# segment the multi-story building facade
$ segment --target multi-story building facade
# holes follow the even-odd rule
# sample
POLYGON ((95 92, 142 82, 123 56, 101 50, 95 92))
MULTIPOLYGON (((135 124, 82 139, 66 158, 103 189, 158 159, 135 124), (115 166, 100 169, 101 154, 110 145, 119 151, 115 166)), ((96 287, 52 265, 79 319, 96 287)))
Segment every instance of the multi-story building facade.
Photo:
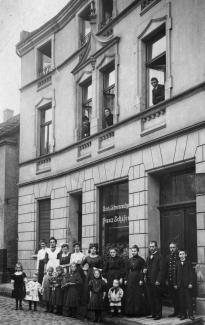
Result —
POLYGON ((18 195, 19 149, 19 115, 13 116, 13 111, 8 109, 4 110, 4 122, 0 124, 0 283, 8 281, 9 273, 13 272, 17 258, 17 250, 18 234, 17 230, 18 222, 18 195))
POLYGON ((146 256, 150 239, 157 240, 163 253, 167 252, 169 240, 174 240, 186 249, 193 263, 197 265, 198 283, 197 304, 199 312, 205 310, 205 209, 205 193, 204 178, 205 166, 204 55, 204 22, 205 2, 190 0, 152 0, 147 1, 101 0, 90 1, 71 0, 60 13, 33 33, 22 32, 20 41, 17 45, 17 53, 21 58, 22 66, 19 203, 19 240, 18 253, 27 274, 35 268, 35 260, 31 258, 38 247, 39 239, 54 236, 61 242, 80 241, 85 251, 90 242, 99 242, 101 251, 112 244, 118 244, 125 254, 132 244, 139 244, 141 255, 146 256))

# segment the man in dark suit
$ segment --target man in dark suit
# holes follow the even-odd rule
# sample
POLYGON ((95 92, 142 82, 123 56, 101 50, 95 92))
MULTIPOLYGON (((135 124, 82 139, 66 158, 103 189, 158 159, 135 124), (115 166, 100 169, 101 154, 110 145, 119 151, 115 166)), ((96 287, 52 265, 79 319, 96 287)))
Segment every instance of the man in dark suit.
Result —
POLYGON ((179 250, 179 259, 181 259, 177 261, 176 270, 176 276, 174 288, 179 291, 179 295, 180 315, 181 316, 180 320, 183 320, 187 318, 187 312, 188 310, 188 315, 191 320, 194 320, 193 311, 192 299, 193 277, 193 272, 192 268, 191 263, 188 259, 187 261, 187 256, 185 250, 180 249, 182 250, 179 250))
POLYGON ((165 98, 165 92, 164 85, 159 84, 159 82, 157 78, 156 77, 152 77, 154 78, 151 78, 151 85, 153 86, 152 93, 152 99, 153 105, 155 105, 160 102, 164 100, 165 98))
POLYGON ((152 318, 154 318, 154 320, 159 320, 162 316, 162 298, 161 296, 162 286, 164 279, 164 272, 163 261, 158 249, 156 241, 151 241, 149 245, 149 255, 146 262, 146 281, 148 296, 148 298, 151 310, 152 318))
POLYGON ((179 259, 179 254, 177 246, 178 245, 174 242, 170 242, 169 247, 170 253, 167 255, 165 265, 165 274, 166 284, 168 287, 169 294, 174 308, 174 312, 171 314, 167 316, 170 317, 174 317, 178 315, 179 313, 179 303, 178 292, 174 287, 176 279, 176 266, 177 262, 179 259))

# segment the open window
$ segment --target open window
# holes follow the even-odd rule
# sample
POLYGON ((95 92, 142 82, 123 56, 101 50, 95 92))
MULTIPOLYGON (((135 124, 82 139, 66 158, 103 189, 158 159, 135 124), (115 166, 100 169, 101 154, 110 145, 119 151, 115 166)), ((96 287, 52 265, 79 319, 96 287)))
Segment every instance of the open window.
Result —
POLYGON ((113 0, 102 0, 102 15, 101 28, 102 28, 106 25, 112 20, 113 16, 113 0))
POLYGON ((49 104, 39 110, 40 112, 40 155, 43 155, 48 154, 51 152, 52 140, 52 109, 51 104, 49 104))
POLYGON ((147 98, 147 107, 157 104, 165 99, 165 90, 166 68, 166 42, 165 27, 163 24, 163 27, 154 32, 146 41, 146 66, 147 98))
POLYGON ((38 48, 37 53, 37 69, 38 77, 45 75, 51 71, 52 63, 52 49, 51 40, 50 40, 38 48))
POLYGON ((82 84, 82 123, 81 138, 85 138, 89 136, 90 136, 90 122, 91 118, 92 100, 92 81, 91 79, 82 84))
POLYGON ((109 127, 109 126, 113 125, 113 114, 115 107, 115 68, 113 63, 112 65, 107 68, 103 72, 103 111, 104 109, 103 116, 104 116, 103 121, 103 128, 109 127))
POLYGON ((91 10, 91 6, 87 6, 80 15, 80 46, 82 46, 88 42, 90 35, 91 31, 90 18, 91 10))

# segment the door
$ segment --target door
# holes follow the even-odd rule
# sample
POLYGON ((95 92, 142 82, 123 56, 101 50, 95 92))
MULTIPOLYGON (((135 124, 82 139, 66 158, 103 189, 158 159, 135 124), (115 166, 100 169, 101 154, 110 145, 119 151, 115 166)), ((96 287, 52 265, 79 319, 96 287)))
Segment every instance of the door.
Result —
POLYGON ((161 218, 160 222, 161 232, 161 249, 163 254, 168 254, 169 250, 169 245, 170 241, 175 241, 178 245, 178 247, 186 250, 189 258, 193 263, 197 263, 197 242, 196 219, 196 210, 195 206, 191 206, 187 207, 167 209, 161 209, 161 215, 160 213, 161 218))

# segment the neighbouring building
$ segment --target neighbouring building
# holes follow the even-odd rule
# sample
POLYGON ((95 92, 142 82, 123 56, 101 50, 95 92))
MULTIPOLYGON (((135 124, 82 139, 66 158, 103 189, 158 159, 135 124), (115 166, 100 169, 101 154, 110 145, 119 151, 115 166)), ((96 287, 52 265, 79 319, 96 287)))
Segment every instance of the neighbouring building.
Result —
POLYGON ((18 257, 29 275, 35 267, 35 254, 38 248, 39 239, 54 236, 61 242, 72 242, 78 239, 82 244, 83 251, 87 249, 90 242, 98 242, 103 251, 112 244, 117 244, 126 255, 130 246, 138 243, 141 255, 146 256, 150 239, 158 240, 163 253, 167 252, 169 240, 174 240, 186 249, 197 271, 198 277, 197 306, 199 312, 205 313, 205 113, 204 70, 205 2, 192 0, 143 0, 139 1, 109 0, 71 0, 55 17, 38 29, 30 33, 23 31, 17 47, 17 54, 21 57, 22 69, 20 131, 20 167, 18 225, 18 257))
POLYGON ((13 111, 7 108, 4 112, 4 122, 0 124, 0 283, 8 280, 9 275, 14 269, 17 258, 17 246, 18 234, 17 230, 18 222, 18 186, 19 164, 19 125, 20 121, 19 115, 13 116, 13 111))

